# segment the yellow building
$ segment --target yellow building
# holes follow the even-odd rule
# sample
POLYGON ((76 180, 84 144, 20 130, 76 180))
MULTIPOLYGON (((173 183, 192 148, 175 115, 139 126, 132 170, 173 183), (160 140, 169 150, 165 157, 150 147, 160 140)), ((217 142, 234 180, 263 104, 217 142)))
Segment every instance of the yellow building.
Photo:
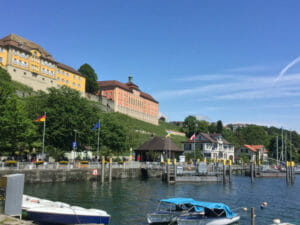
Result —
POLYGON ((55 59, 50 54, 37 44, 14 34, 10 34, 0 40, 0 65, 10 73, 12 79, 27 85, 31 87, 35 90, 41 90, 46 91, 50 87, 60 87, 61 85, 65 85, 71 88, 80 91, 83 95, 85 91, 85 77, 73 68, 53 60, 55 59))

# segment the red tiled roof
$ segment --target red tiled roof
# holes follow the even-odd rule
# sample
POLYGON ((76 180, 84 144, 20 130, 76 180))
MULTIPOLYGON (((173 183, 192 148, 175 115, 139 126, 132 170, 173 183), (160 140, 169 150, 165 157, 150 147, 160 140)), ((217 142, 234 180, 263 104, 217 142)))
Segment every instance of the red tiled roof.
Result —
MULTIPOLYGON (((254 152, 256 152, 265 147, 263 146, 265 145, 250 145, 244 144, 244 148, 245 147, 254 152)), ((264 152, 268 152, 265 148, 264 152)))
POLYGON ((140 91, 140 96, 151 101, 158 103, 152 96, 146 93, 139 90, 138 86, 131 82, 128 82, 125 84, 121 82, 114 80, 110 80, 108 81, 98 81, 98 86, 101 88, 111 88, 118 87, 123 89, 129 92, 132 92, 132 89, 136 89, 136 90, 140 91))

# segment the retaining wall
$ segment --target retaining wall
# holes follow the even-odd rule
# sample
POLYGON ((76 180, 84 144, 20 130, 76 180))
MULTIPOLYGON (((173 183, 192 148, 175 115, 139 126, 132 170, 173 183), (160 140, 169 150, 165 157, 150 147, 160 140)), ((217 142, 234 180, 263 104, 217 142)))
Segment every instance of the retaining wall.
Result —
MULTIPOLYGON (((5 170, 0 170, 0 176, 6 175, 10 174, 21 173, 25 175, 25 183, 38 183, 61 182, 81 181, 96 180, 101 180, 101 169, 95 169, 82 168, 78 169, 42 169, 20 170, 15 170, 11 169, 5 170), (97 170, 97 175, 93 175, 93 171, 97 170)), ((142 168, 112 168, 112 179, 138 178, 145 176, 145 173, 142 173, 142 168)), ((146 173, 146 177, 161 177, 163 171, 156 169, 148 169, 146 173)), ((106 179, 108 179, 109 173, 109 169, 105 167, 105 173, 104 175, 106 179)))

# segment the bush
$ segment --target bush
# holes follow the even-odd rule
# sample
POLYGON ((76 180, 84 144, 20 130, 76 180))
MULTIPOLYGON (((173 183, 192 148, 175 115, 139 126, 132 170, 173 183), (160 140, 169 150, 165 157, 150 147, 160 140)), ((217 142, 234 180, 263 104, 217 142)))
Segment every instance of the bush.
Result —
POLYGON ((6 160, 5 163, 5 165, 10 166, 16 166, 17 165, 17 161, 15 160, 6 160))

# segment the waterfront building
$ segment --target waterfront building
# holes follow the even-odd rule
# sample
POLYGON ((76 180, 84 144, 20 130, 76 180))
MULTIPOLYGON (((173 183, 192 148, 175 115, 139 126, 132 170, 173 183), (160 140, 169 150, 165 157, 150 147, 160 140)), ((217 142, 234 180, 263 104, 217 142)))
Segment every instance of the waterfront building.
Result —
POLYGON ((176 146, 174 142, 169 138, 165 137, 159 137, 156 136, 152 137, 147 141, 136 149, 134 150, 135 152, 135 160, 140 161, 165 161, 169 158, 173 159, 178 157, 182 154, 183 150, 182 150, 176 146))
POLYGON ((185 155, 187 153, 194 153, 195 149, 200 151, 204 158, 211 159, 211 160, 216 159, 224 159, 228 160, 230 159, 234 161, 234 145, 230 143, 220 134, 219 134, 200 133, 195 136, 195 139, 190 141, 182 142, 182 147, 184 151, 185 155))
POLYGON ((84 76, 71 67, 55 61, 51 54, 49 53, 37 44, 19 36, 14 34, 10 34, 0 40, 0 66, 6 69, 14 80, 29 86, 33 88, 34 91, 41 90, 45 91, 51 87, 59 87, 64 85, 79 91, 83 94, 85 93, 85 84, 86 80, 84 76))
POLYGON ((251 162, 258 161, 256 160, 264 161, 268 159, 268 152, 265 147, 264 145, 251 145, 245 144, 240 148, 236 150, 236 159, 240 160, 243 155, 245 155, 249 160, 251 162))
POLYGON ((158 102, 150 95, 146 93, 141 91, 137 85, 132 82, 132 78, 133 77, 129 76, 129 80, 126 84, 115 80, 103 81, 98 81, 99 90, 97 94, 105 98, 114 102, 112 111, 119 112, 140 120, 157 125, 158 125, 158 121, 159 107, 158 102))

